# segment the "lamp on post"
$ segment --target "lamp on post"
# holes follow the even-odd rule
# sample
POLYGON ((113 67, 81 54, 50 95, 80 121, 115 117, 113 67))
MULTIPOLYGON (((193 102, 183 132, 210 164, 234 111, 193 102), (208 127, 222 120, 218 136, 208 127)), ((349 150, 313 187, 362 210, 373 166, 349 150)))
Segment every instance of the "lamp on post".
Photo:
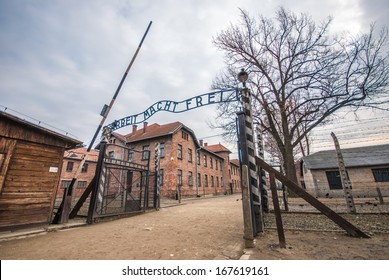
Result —
POLYGON ((244 216, 244 233, 245 245, 247 248, 253 246, 253 239, 259 232, 263 232, 264 227, 263 222, 259 184, 258 172, 255 159, 255 149, 251 102, 250 97, 250 91, 246 86, 246 82, 248 79, 248 74, 245 69, 241 69, 237 76, 238 81, 242 83, 243 87, 241 90, 241 98, 243 111, 238 113, 237 119, 238 135, 239 153, 242 171, 241 172, 242 200, 244 216))
POLYGON ((238 79, 238 81, 242 83, 244 88, 246 88, 246 82, 248 78, 248 74, 245 70, 243 67, 237 77, 238 79))

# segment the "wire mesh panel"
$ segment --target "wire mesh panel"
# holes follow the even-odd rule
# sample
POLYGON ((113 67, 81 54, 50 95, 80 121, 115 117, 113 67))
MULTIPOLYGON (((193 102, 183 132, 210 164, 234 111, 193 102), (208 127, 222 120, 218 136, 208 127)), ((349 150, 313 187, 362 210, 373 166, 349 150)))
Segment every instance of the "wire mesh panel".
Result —
POLYGON ((106 216, 111 216, 129 213, 145 211, 148 208, 154 206, 154 174, 149 172, 149 161, 144 164, 133 162, 131 155, 134 151, 127 147, 115 144, 107 144, 105 149, 103 163, 102 161, 100 176, 97 184, 96 203, 94 214, 94 218, 106 216))

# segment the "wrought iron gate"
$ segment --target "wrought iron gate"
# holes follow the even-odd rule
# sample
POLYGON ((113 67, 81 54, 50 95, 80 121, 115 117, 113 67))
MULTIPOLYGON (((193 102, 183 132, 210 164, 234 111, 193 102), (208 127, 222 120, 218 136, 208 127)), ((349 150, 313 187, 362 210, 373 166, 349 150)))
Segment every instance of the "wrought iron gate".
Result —
POLYGON ((149 171, 150 162, 146 160, 146 164, 140 164, 133 162, 130 155, 136 151, 132 150, 127 147, 115 144, 109 144, 101 141, 100 146, 100 152, 96 172, 96 185, 92 194, 88 217, 88 222, 92 223, 100 217, 115 216, 132 213, 142 212, 151 207, 155 207, 154 203, 155 191, 154 173, 149 171))

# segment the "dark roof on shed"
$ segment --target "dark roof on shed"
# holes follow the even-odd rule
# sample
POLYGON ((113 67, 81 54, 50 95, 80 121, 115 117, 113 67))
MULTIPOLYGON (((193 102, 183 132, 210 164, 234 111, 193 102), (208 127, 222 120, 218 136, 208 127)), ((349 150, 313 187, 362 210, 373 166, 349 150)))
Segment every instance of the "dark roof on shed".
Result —
MULTIPOLYGON (((389 143, 384 145, 369 146, 354 148, 342 149, 342 154, 346 167, 357 167, 372 166, 389 165, 389 143)), ((303 158, 304 163, 308 169, 319 169, 338 168, 338 162, 336 152, 335 150, 327 150, 325 151, 321 151, 310 155, 303 158)))
MULTIPOLYGON (((1 135, 6 137, 15 138, 23 140, 34 141, 35 139, 32 140, 30 135, 25 133, 21 133, 17 131, 11 126, 8 124, 15 124, 26 129, 32 130, 44 135, 47 135, 53 138, 50 139, 58 139, 64 144, 66 148, 75 147, 82 144, 82 141, 77 140, 67 136, 46 128, 36 124, 30 122, 8 113, 1 111, 0 114, 0 120, 4 120, 3 127, 4 131, 1 131, 1 135)), ((41 143, 44 144, 50 144, 48 143, 41 143)))

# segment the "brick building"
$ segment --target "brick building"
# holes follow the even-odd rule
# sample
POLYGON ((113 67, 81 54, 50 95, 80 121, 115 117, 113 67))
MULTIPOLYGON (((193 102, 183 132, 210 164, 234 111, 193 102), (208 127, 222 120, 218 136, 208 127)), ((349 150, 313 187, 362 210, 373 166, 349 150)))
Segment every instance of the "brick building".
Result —
MULTIPOLYGON (((86 147, 81 147, 65 151, 62 165, 62 169, 57 193, 56 204, 57 206, 61 203, 63 195, 63 190, 69 186, 75 174, 78 169, 82 159, 82 157, 86 152, 86 147)), ((91 150, 87 157, 84 165, 80 174, 79 175, 75 184, 72 198, 73 202, 77 201, 92 180, 95 174, 96 167, 98 156, 98 151, 94 150, 91 150)))
MULTIPOLYGON (((141 129, 134 125, 130 134, 124 135, 116 133, 112 133, 109 142, 119 146, 110 146, 109 155, 112 158, 133 162, 149 166, 151 173, 155 171, 155 147, 158 142, 160 145, 160 162, 161 196, 165 197, 176 198, 179 189, 183 197, 190 196, 217 195, 240 191, 239 163, 234 162, 230 162, 229 155, 231 153, 227 148, 220 144, 214 145, 203 144, 203 141, 198 141, 193 131, 182 123, 176 122, 162 125, 156 124, 149 125, 146 121, 141 129), (127 149, 112 148, 124 145, 127 149)), ((132 174, 124 174, 126 177, 127 187, 136 188, 143 181, 142 175, 132 174)))
POLYGON ((239 160, 235 159, 232 159, 230 162, 230 189, 231 193, 240 192, 241 188, 240 183, 240 164, 239 160))

